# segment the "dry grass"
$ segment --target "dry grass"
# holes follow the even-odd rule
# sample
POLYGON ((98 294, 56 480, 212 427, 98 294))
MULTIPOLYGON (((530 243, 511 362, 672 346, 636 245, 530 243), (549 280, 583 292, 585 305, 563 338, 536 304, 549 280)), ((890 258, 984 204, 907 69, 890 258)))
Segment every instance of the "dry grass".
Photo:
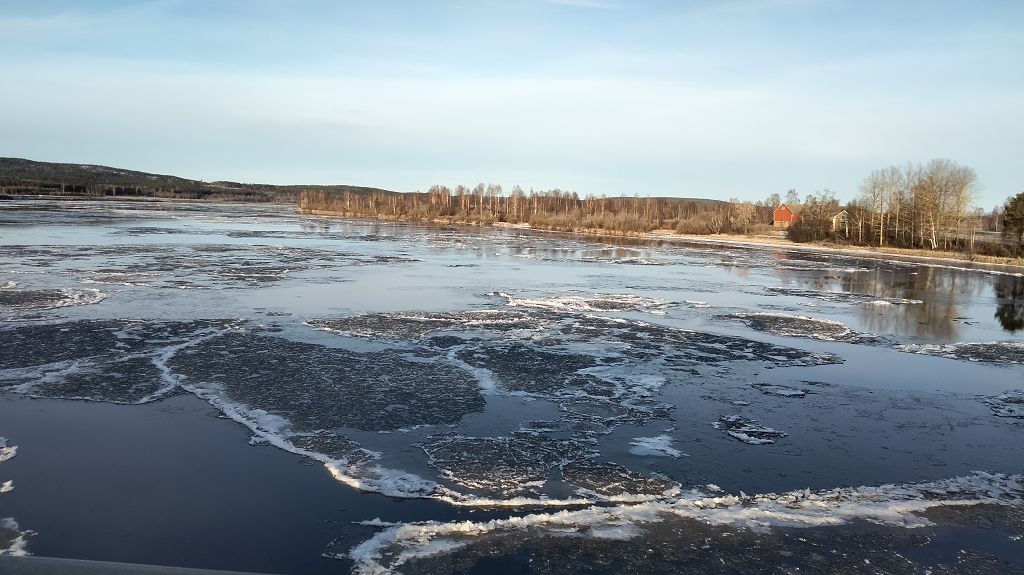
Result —
POLYGON ((671 234, 669 230, 659 230, 653 233, 658 235, 703 242, 759 246, 782 246, 797 250, 822 252, 826 253, 830 252, 860 255, 884 259, 884 256, 892 256, 896 259, 959 262, 968 262, 1017 268, 1024 268, 1024 258, 1012 258, 978 255, 952 251, 898 248, 892 247, 854 246, 830 242, 814 243, 798 243, 790 241, 782 235, 773 234, 749 235, 722 234, 712 235, 685 235, 671 234))

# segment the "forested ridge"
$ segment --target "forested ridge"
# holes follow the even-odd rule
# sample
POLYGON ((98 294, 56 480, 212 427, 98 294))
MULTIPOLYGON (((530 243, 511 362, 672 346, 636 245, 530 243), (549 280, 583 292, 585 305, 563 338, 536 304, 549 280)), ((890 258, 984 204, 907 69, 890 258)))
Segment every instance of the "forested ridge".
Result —
POLYGON ((377 188, 343 185, 324 186, 260 184, 219 181, 209 182, 98 165, 42 162, 18 158, 0 158, 0 196, 29 195, 87 197, 156 198, 218 201, 295 203, 302 191, 315 189, 366 194, 377 193, 395 193, 377 188))

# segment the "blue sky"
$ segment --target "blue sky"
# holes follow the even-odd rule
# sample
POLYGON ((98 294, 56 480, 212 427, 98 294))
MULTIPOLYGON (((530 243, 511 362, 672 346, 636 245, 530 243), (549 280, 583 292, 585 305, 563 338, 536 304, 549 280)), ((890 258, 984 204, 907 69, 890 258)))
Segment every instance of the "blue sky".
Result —
POLYGON ((801 195, 828 187, 849 200, 872 169, 942 156, 975 168, 981 185, 977 203, 987 209, 1024 187, 1024 1, 978 2, 831 0, 724 0, 712 2, 595 0, 324 1, 246 0, 5 0, 0 9, 0 155, 42 160, 105 164, 195 178, 277 183, 349 183, 403 190, 425 189, 432 184, 495 182, 507 187, 564 188, 587 194, 665 195, 757 199, 795 187, 801 195))

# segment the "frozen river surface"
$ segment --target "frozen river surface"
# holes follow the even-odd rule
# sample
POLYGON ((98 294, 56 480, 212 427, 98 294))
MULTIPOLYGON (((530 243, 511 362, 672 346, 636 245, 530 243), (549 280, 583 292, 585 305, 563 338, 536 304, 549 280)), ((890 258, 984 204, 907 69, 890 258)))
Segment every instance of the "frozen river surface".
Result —
POLYGON ((0 547, 4 552, 294 573, 815 573, 1013 573, 1024 568, 1024 277, 1010 273, 792 252, 633 240, 602 240, 508 229, 438 227, 306 217, 284 207, 102 202, 0 201, 0 503, 0 547))

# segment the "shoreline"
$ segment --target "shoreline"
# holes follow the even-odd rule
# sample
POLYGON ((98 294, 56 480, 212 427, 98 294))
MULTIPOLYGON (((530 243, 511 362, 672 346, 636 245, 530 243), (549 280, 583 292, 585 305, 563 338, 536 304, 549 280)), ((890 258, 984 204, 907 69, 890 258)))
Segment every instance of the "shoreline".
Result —
MULTIPOLYGON (((859 246, 843 247, 818 244, 801 244, 787 240, 776 242, 760 240, 755 238, 745 239, 733 237, 723 238, 689 235, 657 235, 652 231, 651 239, 670 240, 759 249, 781 249, 804 252, 868 258, 872 259, 902 261, 925 264, 959 264, 969 269, 979 269, 1017 275, 1024 275, 1024 263, 996 262, 979 261, 956 256, 956 252, 938 252, 944 255, 931 256, 908 253, 881 251, 859 246)), ((887 248, 900 251, 902 248, 887 248)))
POLYGON ((7 194, 0 192, 0 201, 15 201, 19 200, 40 201, 52 200, 57 201, 83 201, 112 202, 116 201, 146 203, 179 203, 253 205, 295 206, 294 203, 283 201, 236 201, 220 199, 183 198, 169 197, 120 195, 122 196, 108 195, 95 196, 75 195, 43 194, 32 195, 24 194, 7 194))
MULTIPOLYGON (((901 261, 929 265, 955 265, 962 268, 1024 276, 1024 260, 1001 262, 972 260, 956 252, 937 252, 942 255, 921 255, 913 253, 882 251, 865 246, 842 247, 834 245, 811 243, 798 243, 782 238, 776 240, 762 236, 710 235, 678 234, 666 228, 642 233, 614 233, 603 230, 564 231, 535 227, 525 223, 516 224, 504 222, 483 223, 450 221, 441 219, 427 220, 359 216, 321 210, 299 210, 299 214, 349 219, 412 223, 453 225, 480 228, 489 227, 536 232, 565 234, 586 237, 693 243, 754 249, 777 249, 851 257, 860 257, 885 261, 901 261)), ((903 248, 885 248, 889 250, 903 250, 903 248)))
MULTIPOLYGON (((298 214, 358 220, 466 226, 476 228, 489 227, 536 232, 562 234, 584 237, 679 242, 765 250, 777 249, 851 257, 860 257, 885 261, 899 261, 929 265, 955 265, 961 268, 1024 276, 1024 259, 1009 259, 1001 262, 971 259, 958 252, 937 251, 937 255, 923 255, 916 253, 903 253, 923 251, 888 247, 882 249, 866 246, 845 246, 815 243, 797 243, 787 239, 758 236, 678 234, 669 229, 658 229, 648 232, 617 233, 598 229, 589 229, 570 231, 535 227, 525 223, 452 221, 443 219, 425 220, 366 216, 321 210, 305 210, 286 202, 256 202, 134 196, 98 196, 94 197, 45 195, 35 196, 20 195, 0 199, 55 200, 68 201, 96 201, 100 202, 123 201, 145 203, 172 203, 281 206, 295 207, 298 214)), ((983 258, 1000 259, 992 256, 979 256, 983 258)))

